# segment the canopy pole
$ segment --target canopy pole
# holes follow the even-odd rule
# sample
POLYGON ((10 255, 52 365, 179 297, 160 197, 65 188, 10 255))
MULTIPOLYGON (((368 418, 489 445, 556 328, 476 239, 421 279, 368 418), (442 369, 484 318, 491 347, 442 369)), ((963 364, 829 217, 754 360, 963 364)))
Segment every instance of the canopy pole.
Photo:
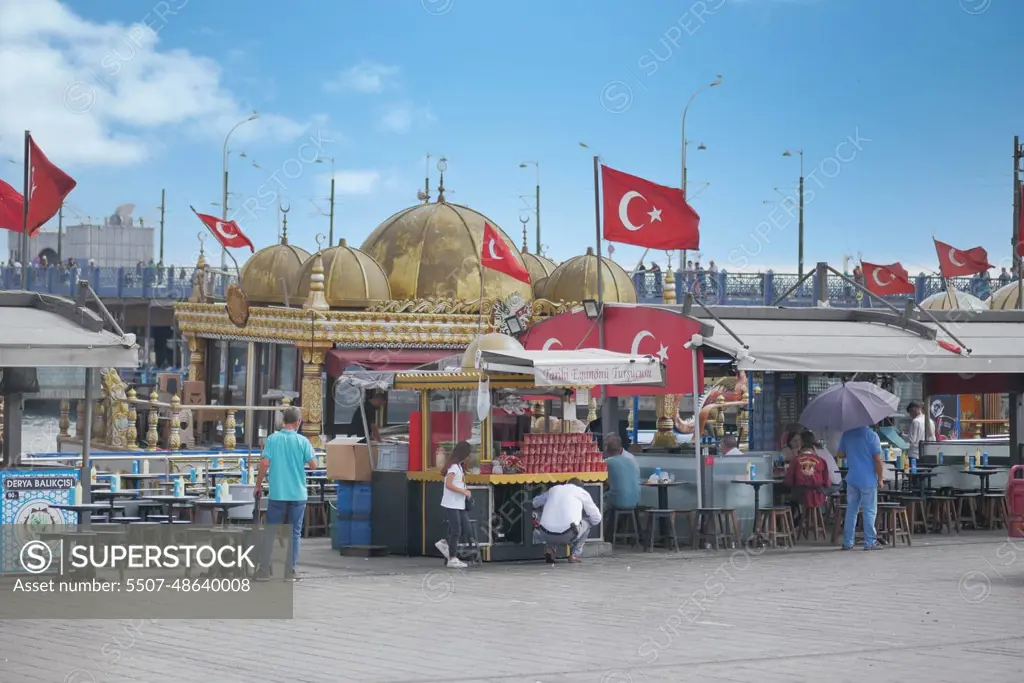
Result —
MULTIPOLYGON (((691 345, 693 406, 694 423, 693 440, 697 462, 697 505, 698 509, 704 508, 703 501, 703 488, 705 469, 705 463, 702 449, 703 443, 700 427, 700 401, 701 393, 698 381, 698 372, 697 347, 691 345)), ((698 530, 693 530, 695 534, 698 530)))
MULTIPOLYGON (((699 307, 706 313, 744 349, 749 350, 749 346, 716 315, 711 309, 698 299, 691 293, 687 293, 685 302, 696 302, 699 307)), ((692 306, 684 304, 684 314, 686 310, 692 306)))
POLYGON ((93 394, 95 369, 90 367, 85 369, 84 406, 85 413, 84 418, 82 440, 82 457, 80 473, 80 481, 83 493, 83 502, 87 504, 92 503, 91 490, 91 464, 90 460, 93 416, 93 394))

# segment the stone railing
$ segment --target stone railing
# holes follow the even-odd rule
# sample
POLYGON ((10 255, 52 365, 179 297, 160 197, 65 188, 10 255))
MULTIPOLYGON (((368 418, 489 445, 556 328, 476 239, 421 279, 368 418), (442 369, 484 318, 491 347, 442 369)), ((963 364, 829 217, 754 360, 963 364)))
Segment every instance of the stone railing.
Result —
MULTIPOLYGON (((193 267, 99 267, 79 266, 72 268, 62 266, 36 267, 30 266, 27 270, 27 290, 75 298, 77 291, 76 280, 86 280, 100 297, 125 299, 134 298, 181 301, 189 299, 192 289, 193 267)), ((207 292, 216 297, 223 297, 229 284, 237 278, 233 275, 208 272, 207 292)), ((0 269, 0 289, 21 289, 21 269, 3 265, 0 269)))

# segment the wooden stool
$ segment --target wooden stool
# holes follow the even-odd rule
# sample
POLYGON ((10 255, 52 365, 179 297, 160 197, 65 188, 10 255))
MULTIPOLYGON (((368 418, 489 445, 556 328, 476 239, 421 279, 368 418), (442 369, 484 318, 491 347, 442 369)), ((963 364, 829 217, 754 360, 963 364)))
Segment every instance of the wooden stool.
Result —
POLYGON ((920 528, 923 533, 929 532, 928 523, 928 519, 926 507, 926 499, 919 496, 907 495, 900 498, 900 502, 907 508, 909 516, 911 532, 915 532, 920 528))
POLYGON ((941 532, 944 526, 949 533, 955 533, 959 534, 959 529, 958 514, 956 508, 957 499, 952 496, 929 496, 927 499, 937 534, 941 532))
POLYGON ((886 545, 895 546, 899 533, 901 538, 909 523, 902 525, 899 519, 899 510, 905 510, 899 503, 891 502, 879 502, 877 506, 876 527, 876 533, 878 541, 886 545))
POLYGON ((655 509, 648 509, 646 515, 646 523, 648 531, 647 538, 647 552, 653 552, 656 536, 660 539, 665 548, 671 547, 674 551, 679 551, 677 532, 675 521, 677 513, 675 510, 655 509), (668 526, 667 532, 662 530, 662 523, 668 526))
POLYGON ((777 506, 760 510, 758 516, 760 520, 759 531, 759 536, 766 540, 770 547, 793 547, 795 543, 796 531, 790 506, 777 506))
MULTIPOLYGON (((839 503, 837 507, 836 514, 833 520, 830 542, 834 544, 839 540, 841 534, 844 529, 846 512, 848 507, 846 503, 839 503)), ((855 523, 854 544, 859 540, 863 540, 863 528, 862 515, 859 510, 855 523)))
POLYGON ((806 506, 800 505, 802 521, 800 531, 800 535, 806 539, 813 533, 813 540, 817 540, 820 531, 822 540, 828 540, 828 534, 826 530, 825 520, 822 508, 824 506, 806 506))
POLYGON ((697 549, 702 548, 705 542, 713 545, 714 549, 729 548, 732 543, 739 544, 738 528, 734 509, 714 508, 700 508, 695 511, 693 542, 693 547, 697 549))
POLYGON ((986 493, 981 496, 983 513, 986 521, 985 528, 992 529, 1006 528, 1006 523, 1009 515, 1007 502, 1005 493, 986 493))
POLYGON ((323 535, 327 532, 328 524, 327 506, 324 502, 317 500, 307 502, 304 515, 304 522, 302 532, 302 537, 309 537, 313 535, 313 532, 322 532, 315 535, 323 535))
POLYGON ((612 544, 613 546, 619 543, 620 539, 631 547, 636 547, 640 545, 640 529, 638 512, 636 508, 630 509, 614 509, 612 532, 612 544), (627 522, 625 530, 620 531, 621 519, 627 522))
POLYGON ((912 545, 912 535, 907 508, 902 506, 892 510, 891 541, 891 546, 896 547, 898 541, 902 539, 908 547, 912 545))
POLYGON ((957 518, 960 525, 970 524, 972 529, 978 529, 977 510, 978 494, 974 492, 962 492, 953 494, 956 501, 957 518))

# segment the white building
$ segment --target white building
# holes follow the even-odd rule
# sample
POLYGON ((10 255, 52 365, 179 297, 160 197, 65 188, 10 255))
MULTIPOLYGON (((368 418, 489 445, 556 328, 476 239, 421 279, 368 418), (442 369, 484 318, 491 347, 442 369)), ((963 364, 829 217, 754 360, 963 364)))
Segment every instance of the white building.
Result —
MULTIPOLYGON (((61 243, 62 259, 74 258, 79 264, 86 265, 92 259, 98 267, 134 267, 140 262, 145 263, 154 258, 154 228, 138 226, 132 216, 134 205, 129 204, 118 207, 114 214, 104 220, 103 225, 64 225, 61 243)), ((35 237, 29 239, 29 253, 32 260, 46 254, 48 263, 56 263, 58 250, 58 233, 51 220, 50 226, 41 230, 35 237)), ((11 258, 20 261, 21 233, 8 232, 8 250, 11 258)))

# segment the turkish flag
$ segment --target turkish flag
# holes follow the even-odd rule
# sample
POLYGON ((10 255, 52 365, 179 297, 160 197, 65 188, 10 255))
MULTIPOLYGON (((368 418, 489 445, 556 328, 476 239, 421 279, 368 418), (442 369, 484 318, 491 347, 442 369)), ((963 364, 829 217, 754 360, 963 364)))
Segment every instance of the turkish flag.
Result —
POLYGON ((49 160, 30 136, 29 141, 29 191, 28 230, 29 236, 35 236, 41 227, 57 213, 66 197, 76 186, 77 182, 49 160))
POLYGON ((24 204, 22 195, 11 186, 2 180, 0 180, 0 229, 8 230, 20 233, 22 231, 23 219, 23 210, 24 204))
MULTIPOLYGON (((610 397, 692 393, 693 386, 692 350, 682 346, 703 329, 699 321, 665 309, 638 305, 605 304, 605 350, 636 355, 650 355, 658 357, 666 366, 666 387, 611 386, 601 387, 593 389, 595 396, 603 387, 610 397)), ((531 327, 520 340, 527 350, 570 350, 582 348, 600 348, 597 322, 587 319, 584 311, 557 315, 531 327)), ((698 386, 703 388, 703 358, 698 357, 698 386)))
POLYGON ((528 271, 522 261, 512 251, 505 237, 499 234, 489 223, 485 222, 480 260, 483 267, 501 272, 527 284, 531 284, 531 279, 528 271))
POLYGON ((604 198, 603 235, 606 240, 662 250, 686 249, 695 250, 699 248, 699 215, 687 204, 682 190, 657 184, 610 168, 602 165, 602 189, 604 198))
POLYGON ((228 221, 198 212, 192 207, 190 207, 197 216, 213 234, 224 248, 239 248, 247 245, 253 253, 255 250, 253 244, 244 234, 234 220, 228 221))
POLYGON ((907 272, 899 262, 887 265, 877 265, 861 261, 866 288, 875 295, 883 296, 915 293, 915 286, 910 280, 907 272))
POLYGON ((971 275, 987 271, 993 267, 989 262, 986 250, 980 246, 966 250, 960 250, 938 240, 934 240, 940 265, 940 272, 944 278, 971 275))

